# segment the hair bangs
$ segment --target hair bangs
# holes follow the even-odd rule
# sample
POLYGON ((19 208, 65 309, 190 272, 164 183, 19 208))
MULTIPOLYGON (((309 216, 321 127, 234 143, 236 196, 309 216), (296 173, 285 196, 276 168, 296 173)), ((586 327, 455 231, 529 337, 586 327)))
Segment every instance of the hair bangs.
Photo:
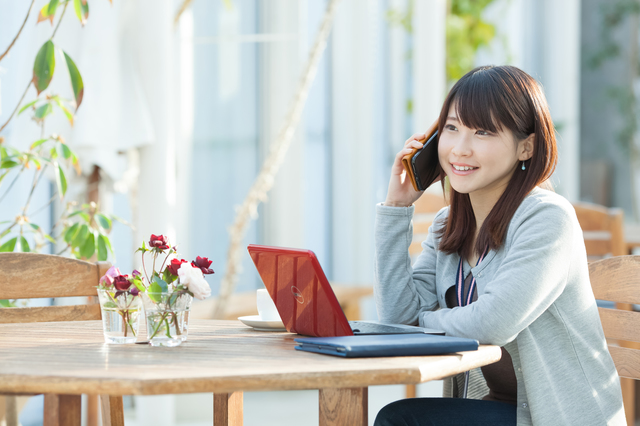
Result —
POLYGON ((496 91, 488 83, 486 78, 473 78, 475 75, 459 85, 458 89, 451 99, 451 104, 453 104, 457 117, 464 126, 474 129, 480 129, 489 131, 495 133, 503 129, 503 124, 498 118, 498 103, 495 95, 496 91))

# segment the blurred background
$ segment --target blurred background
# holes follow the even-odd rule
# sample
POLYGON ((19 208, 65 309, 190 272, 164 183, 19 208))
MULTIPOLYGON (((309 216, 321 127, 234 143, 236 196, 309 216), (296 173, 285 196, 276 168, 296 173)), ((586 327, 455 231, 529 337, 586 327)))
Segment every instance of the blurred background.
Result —
MULTIPOLYGON (((231 226, 274 145, 282 142, 283 128, 293 123, 290 144, 270 190, 246 225, 238 273, 226 289, 237 295, 263 287, 244 247, 250 243, 313 249, 330 281, 345 287, 370 289, 373 281, 373 228, 375 204, 384 201, 392 160, 409 135, 426 129, 436 118, 449 87, 474 66, 510 64, 520 67, 542 83, 557 130, 560 159, 552 184, 567 199, 623 209, 628 242, 637 239, 640 210, 640 163, 638 137, 638 95, 640 88, 638 48, 640 0, 342 0, 332 16, 325 16, 329 0, 94 0, 77 2, 19 1, 0 0, 0 222, 0 251, 38 251, 91 259, 107 259, 127 272, 138 266, 134 251, 151 233, 168 235, 184 259, 207 256, 216 274, 208 277, 214 298, 194 306, 202 317, 211 316, 227 270, 231 226), (307 95, 299 90, 323 18, 332 26, 307 95), (296 98, 303 112, 297 124, 288 119, 296 98), (52 57, 56 60, 55 72, 45 73, 52 57), (89 231, 80 238, 82 225, 89 231)), ((211 424, 211 395, 127 399, 128 424, 211 424), (162 414, 148 421, 151 412, 162 414)), ((301 424, 299 418, 317 419, 313 393, 279 393, 245 394, 245 424, 264 424, 266 410, 277 424, 301 424)), ((370 422, 381 406, 404 395, 403 387, 384 387, 370 390, 370 422)), ((371 296, 365 290, 356 301, 360 318, 377 319, 371 296)), ((419 395, 441 395, 440 382, 418 388, 419 395)), ((235 312, 234 299, 223 298, 225 310, 235 312)), ((29 424, 29 405, 22 416, 23 425, 29 424)))

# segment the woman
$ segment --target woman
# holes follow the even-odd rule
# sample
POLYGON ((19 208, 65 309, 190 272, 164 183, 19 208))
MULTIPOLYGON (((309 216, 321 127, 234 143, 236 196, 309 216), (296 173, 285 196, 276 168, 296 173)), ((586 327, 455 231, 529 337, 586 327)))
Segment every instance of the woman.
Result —
POLYGON ((447 96, 439 117, 439 162, 450 183, 450 205, 437 213, 421 253, 412 268, 407 250, 412 238, 413 203, 421 196, 403 176, 402 158, 415 148, 420 148, 424 133, 412 136, 395 158, 386 201, 376 209, 376 270, 375 299, 381 322, 412 324, 446 331, 447 335, 478 339, 480 343, 502 346, 502 361, 481 370, 489 390, 482 400, 434 398, 400 400, 381 409, 375 425, 609 425, 625 425, 619 379, 606 345, 591 287, 582 232, 571 204, 559 195, 542 188, 555 169, 557 153, 554 129, 544 94, 536 81, 526 73, 512 66, 477 67, 458 81, 447 96))

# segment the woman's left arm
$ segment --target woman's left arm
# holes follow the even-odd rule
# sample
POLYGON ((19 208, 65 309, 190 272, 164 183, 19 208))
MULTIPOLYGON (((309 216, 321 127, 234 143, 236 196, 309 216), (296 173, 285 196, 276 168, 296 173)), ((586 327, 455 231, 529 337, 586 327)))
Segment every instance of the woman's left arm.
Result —
POLYGON ((419 320, 421 326, 443 330, 449 335, 473 338, 485 344, 493 344, 502 346, 515 339, 518 334, 545 312, 563 291, 565 287, 570 264, 570 257, 574 251, 575 216, 571 218, 571 212, 565 207, 553 204, 540 203, 531 207, 526 219, 516 225, 510 246, 504 248, 508 251, 498 271, 484 287, 484 292, 476 301, 467 306, 421 313, 419 320))

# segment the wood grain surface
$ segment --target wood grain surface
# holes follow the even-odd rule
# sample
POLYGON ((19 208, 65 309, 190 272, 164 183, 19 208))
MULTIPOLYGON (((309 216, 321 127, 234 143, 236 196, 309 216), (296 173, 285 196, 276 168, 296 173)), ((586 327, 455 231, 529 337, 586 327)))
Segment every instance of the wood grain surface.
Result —
POLYGON ((214 394, 214 411, 213 422, 215 426, 243 426, 243 392, 234 392, 232 393, 214 394))
POLYGON ((438 356, 347 359, 298 351, 294 350, 296 334, 256 331, 236 321, 195 320, 189 325, 189 340, 175 348, 152 347, 147 345, 109 345, 104 343, 101 321, 15 324, 0 324, 0 392, 27 392, 63 394, 144 395, 206 392, 227 393, 242 391, 338 388, 360 388, 374 385, 419 383, 443 378, 470 369, 495 362, 500 359, 500 348, 493 346, 483 346, 477 351, 438 356))
POLYGON ((322 389, 319 393, 319 426, 342 426, 346 425, 361 426, 368 426, 368 388, 333 388, 331 389, 322 389))
POLYGON ((57 297, 95 296, 99 279, 106 271, 110 264, 106 262, 93 263, 54 255, 27 253, 0 253, 0 299, 44 298, 57 297))

